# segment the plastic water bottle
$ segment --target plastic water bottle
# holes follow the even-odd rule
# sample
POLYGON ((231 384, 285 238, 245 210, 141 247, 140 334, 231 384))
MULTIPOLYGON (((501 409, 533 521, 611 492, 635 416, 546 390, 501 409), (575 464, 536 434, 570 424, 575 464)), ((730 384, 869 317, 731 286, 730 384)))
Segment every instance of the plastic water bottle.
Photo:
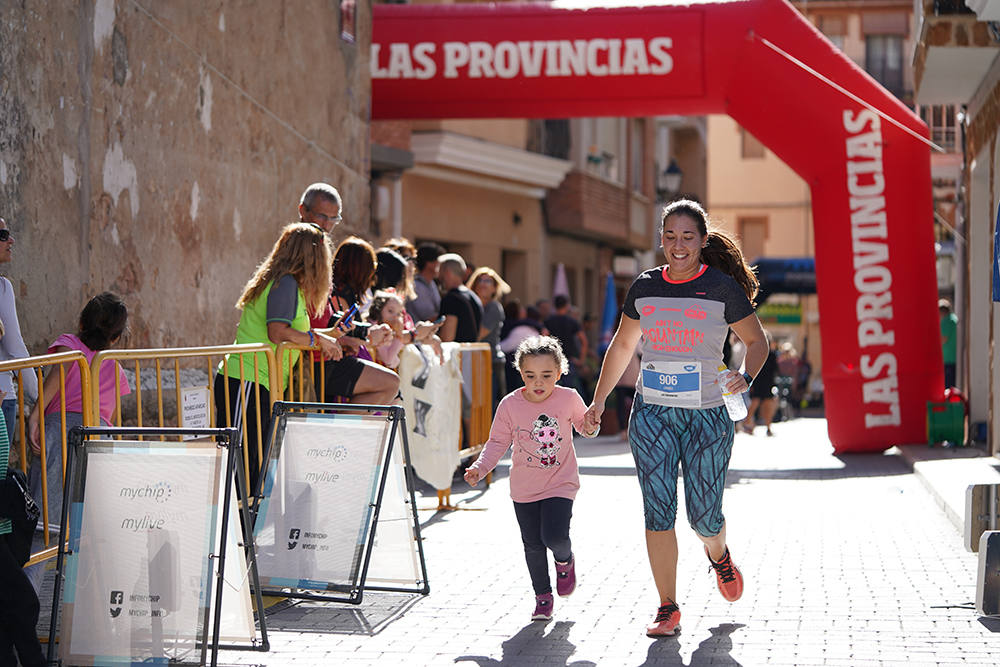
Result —
POLYGON ((748 413, 746 403, 742 393, 738 394, 730 393, 726 389, 725 385, 733 372, 724 365, 720 364, 718 368, 719 372, 717 381, 722 392, 722 396, 730 418, 735 422, 743 421, 746 418, 748 413))

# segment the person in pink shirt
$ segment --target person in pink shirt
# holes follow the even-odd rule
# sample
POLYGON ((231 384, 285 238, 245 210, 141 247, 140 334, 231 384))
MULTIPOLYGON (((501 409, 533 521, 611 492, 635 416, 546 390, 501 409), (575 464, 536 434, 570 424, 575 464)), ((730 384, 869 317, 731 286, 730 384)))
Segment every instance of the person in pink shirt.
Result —
MULTIPOLYGON (((126 329, 128 316, 126 304, 117 294, 104 292, 90 299, 82 311, 79 320, 78 334, 61 334, 48 348, 48 354, 80 350, 90 363, 97 352, 111 347, 119 341, 126 329)), ((42 384, 44 398, 46 465, 49 531, 58 534, 58 523, 62 507, 63 487, 61 406, 59 368, 52 368, 42 384)), ((114 425, 117 401, 116 384, 121 395, 129 394, 131 390, 121 366, 116 361, 108 360, 102 363, 99 381, 100 391, 100 418, 103 425, 114 425)), ((42 407, 39 400, 35 405, 28 419, 28 434, 34 456, 29 471, 29 488, 37 503, 42 503, 40 422, 42 407)), ((82 401, 91 399, 82 395, 79 366, 75 363, 64 364, 65 371, 66 430, 82 424, 82 401)), ((25 570, 37 591, 40 587, 45 565, 31 566, 25 570)), ((37 532, 31 552, 38 551, 44 544, 37 532)))
POLYGON ((586 437, 595 437, 596 431, 584 432, 584 418, 587 408, 579 394, 573 389, 557 386, 558 379, 568 371, 568 362, 557 339, 546 336, 534 336, 523 341, 517 348, 514 363, 524 382, 524 386, 506 395, 499 403, 490 432, 490 436, 479 457, 465 472, 465 480, 472 486, 493 469, 509 448, 513 447, 510 483, 510 491, 519 525, 536 604, 532 619, 546 621, 552 619, 553 599, 546 552, 551 549, 555 562, 557 594, 564 597, 572 594, 576 585, 575 559, 572 551, 569 530, 573 502, 580 485, 572 432, 574 428, 586 437))
POLYGON ((395 369, 399 367, 400 359, 399 354, 405 344, 403 339, 406 334, 405 309, 403 301, 394 290, 377 290, 374 295, 373 300, 368 312, 368 322, 380 324, 388 324, 392 330, 392 335, 386 343, 377 347, 378 361, 389 368, 395 369))

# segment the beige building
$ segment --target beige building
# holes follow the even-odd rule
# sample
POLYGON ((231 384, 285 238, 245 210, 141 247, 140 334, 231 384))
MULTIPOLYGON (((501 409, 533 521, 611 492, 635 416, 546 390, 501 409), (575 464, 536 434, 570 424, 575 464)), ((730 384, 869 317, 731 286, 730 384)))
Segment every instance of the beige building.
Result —
POLYGON ((620 297, 638 272, 662 261, 653 248, 659 198, 665 195, 657 180, 672 156, 683 169, 682 190, 704 197, 704 123, 698 119, 668 118, 580 118, 568 120, 488 119, 405 122, 385 121, 372 123, 373 230, 376 238, 402 235, 416 242, 433 241, 462 254, 471 264, 495 267, 513 288, 512 295, 526 304, 551 297, 558 265, 563 265, 573 303, 584 313, 601 315, 607 272, 613 272, 620 297))
POLYGON ((521 119, 373 122, 373 140, 384 145, 392 144, 411 153, 413 166, 387 177, 382 173, 375 178, 376 187, 392 191, 385 208, 378 212, 378 230, 382 238, 402 235, 417 243, 433 240, 451 251, 460 253, 471 265, 495 267, 513 288, 512 294, 526 303, 547 295, 550 289, 543 205, 548 189, 559 186, 570 166, 567 161, 528 150, 531 122, 521 119))
MULTIPOLYGON (((810 191, 807 183, 748 132, 727 116, 710 116, 708 122, 708 202, 710 214, 726 229, 736 234, 744 253, 749 259, 770 258, 813 257, 815 253, 810 191)), ((915 44, 912 27, 912 3, 907 0, 820 0, 793 4, 843 52, 904 102, 912 102, 913 70, 908 57, 915 44)), ((819 315, 816 296, 775 294, 758 311, 764 325, 777 339, 790 341, 812 364, 813 383, 818 383, 821 369, 819 315)), ((814 384, 813 390, 821 390, 821 384, 814 384)))
MULTIPOLYGON (((707 172, 708 210, 715 223, 736 237, 746 258, 751 262, 763 258, 811 258, 815 254, 810 192, 807 184, 776 156, 728 116, 708 116, 708 167, 707 172)), ((813 383, 820 377, 821 364, 818 302, 815 295, 779 294, 772 294, 757 310, 762 323, 777 340, 791 342, 796 351, 811 362, 813 383)), ((822 385, 814 384, 816 392, 822 385)))

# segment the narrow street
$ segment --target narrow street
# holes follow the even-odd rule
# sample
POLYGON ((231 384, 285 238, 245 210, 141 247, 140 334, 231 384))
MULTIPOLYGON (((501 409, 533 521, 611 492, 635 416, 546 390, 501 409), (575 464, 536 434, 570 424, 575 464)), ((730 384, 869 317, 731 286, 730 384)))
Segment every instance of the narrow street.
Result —
MULTIPOLYGON (((724 505, 732 553, 747 581, 743 599, 730 605, 718 593, 701 547, 684 518, 679 519, 681 635, 653 641, 643 631, 658 605, 645 555, 641 502, 627 445, 615 436, 577 441, 582 481, 571 528, 581 585, 570 599, 556 599, 554 619, 547 624, 529 621, 533 601, 511 503, 504 464, 488 492, 455 483, 453 501, 486 511, 420 512, 432 594, 426 597, 367 592, 361 606, 298 603, 269 615, 270 653, 222 652, 224 663, 283 665, 634 665, 1000 665, 1000 649, 993 636, 1000 623, 978 617, 973 609, 977 556, 964 550, 959 533, 898 454, 833 456, 823 419, 801 419, 775 424, 775 437, 737 435, 724 505)), ((417 503, 428 508, 436 502, 430 490, 417 503)))

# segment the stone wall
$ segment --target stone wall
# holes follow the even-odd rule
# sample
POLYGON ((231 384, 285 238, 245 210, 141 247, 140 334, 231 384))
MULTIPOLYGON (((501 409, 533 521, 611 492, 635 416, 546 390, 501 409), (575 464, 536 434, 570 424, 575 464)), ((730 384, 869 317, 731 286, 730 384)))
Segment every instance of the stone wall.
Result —
POLYGON ((78 313, 89 296, 106 289, 122 293, 131 309, 127 347, 206 345, 232 342, 238 313, 233 306, 244 284, 286 223, 295 220, 298 198, 304 186, 319 179, 336 184, 345 198, 344 222, 336 237, 368 228, 368 189, 371 5, 357 3, 356 43, 341 39, 339 3, 319 0, 288 2, 82 0, 77 3, 29 0, 0 4, 0 210, 16 238, 13 262, 0 268, 15 286, 22 331, 31 353, 40 353, 60 332, 75 331, 78 313))

